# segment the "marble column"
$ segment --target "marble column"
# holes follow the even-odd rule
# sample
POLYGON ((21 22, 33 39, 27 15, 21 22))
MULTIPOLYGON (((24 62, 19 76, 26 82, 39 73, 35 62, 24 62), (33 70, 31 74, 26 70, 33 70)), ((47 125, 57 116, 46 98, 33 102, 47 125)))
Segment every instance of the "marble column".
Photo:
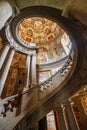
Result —
POLYGON ((27 75, 26 80, 26 88, 29 88, 30 82, 30 68, 31 56, 29 55, 27 55, 26 64, 27 75))
POLYGON ((32 78, 31 82, 32 80, 32 85, 36 85, 37 83, 36 68, 36 54, 33 54, 32 57, 31 70, 31 74, 32 78))
POLYGON ((6 45, 3 50, 0 56, 0 69, 1 69, 7 55, 10 48, 10 46, 8 45, 6 45))
POLYGON ((0 77, 0 98, 4 87, 7 76, 10 68, 11 63, 13 59, 13 57, 15 53, 15 49, 11 49, 9 53, 10 53, 8 59, 6 59, 6 63, 2 73, 0 77))
POLYGON ((59 118, 59 125, 60 123, 59 130, 67 130, 64 118, 63 107, 58 107, 57 109, 56 107, 57 114, 58 112, 58 118, 59 116, 58 120, 59 118))
POLYGON ((75 117, 71 103, 68 101, 63 104, 64 108, 65 106, 65 115, 67 122, 69 130, 79 130, 79 128, 75 117))

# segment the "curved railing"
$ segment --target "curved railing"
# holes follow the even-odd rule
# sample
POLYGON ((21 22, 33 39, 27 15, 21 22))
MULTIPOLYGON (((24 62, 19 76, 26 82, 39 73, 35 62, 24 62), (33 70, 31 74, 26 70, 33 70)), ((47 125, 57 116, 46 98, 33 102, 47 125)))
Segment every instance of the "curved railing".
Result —
POLYGON ((43 93, 44 89, 48 89, 47 88, 52 86, 53 82, 52 84, 52 79, 57 75, 59 74, 59 76, 65 77, 65 76, 69 71, 70 70, 73 63, 73 60, 71 56, 69 55, 68 59, 62 68, 57 72, 50 78, 40 84, 40 89, 43 93))

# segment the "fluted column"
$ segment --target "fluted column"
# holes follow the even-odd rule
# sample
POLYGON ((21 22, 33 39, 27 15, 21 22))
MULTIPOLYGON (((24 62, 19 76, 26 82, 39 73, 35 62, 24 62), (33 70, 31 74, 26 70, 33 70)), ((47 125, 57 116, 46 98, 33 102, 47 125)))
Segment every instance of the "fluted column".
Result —
POLYGON ((31 70, 32 81, 32 85, 36 85, 37 83, 36 68, 36 54, 33 54, 32 57, 31 70))
POLYGON ((30 59, 31 59, 30 55, 27 55, 26 64, 27 75, 26 80, 26 88, 29 88, 30 82, 30 61, 31 63, 30 59))
POLYGON ((59 130, 67 130, 64 118, 63 107, 58 107, 57 109, 56 107, 57 114, 58 112, 58 118, 59 116, 58 120, 59 118, 59 125, 60 123, 59 130))
POLYGON ((6 45, 3 50, 0 56, 0 70, 4 62, 10 48, 9 44, 8 46, 6 45))
POLYGON ((4 68, 0 78, 0 98, 2 93, 4 87, 7 76, 9 71, 12 60, 15 53, 15 50, 13 49, 11 49, 8 59, 6 59, 7 61, 4 68))
POLYGON ((69 130, 79 130, 79 128, 75 117, 71 103, 68 101, 63 104, 65 107, 65 114, 66 116, 65 115, 66 118, 69 130))

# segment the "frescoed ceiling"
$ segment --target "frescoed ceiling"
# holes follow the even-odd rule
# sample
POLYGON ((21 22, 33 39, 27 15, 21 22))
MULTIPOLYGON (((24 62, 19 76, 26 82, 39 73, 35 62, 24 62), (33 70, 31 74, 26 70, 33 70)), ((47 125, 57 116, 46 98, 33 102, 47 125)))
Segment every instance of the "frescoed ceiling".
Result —
POLYGON ((60 26, 59 26, 54 22, 45 18, 37 17, 34 17, 30 18, 26 18, 19 24, 18 29, 18 33, 20 37, 24 40, 28 42, 33 42, 37 44, 46 43, 46 42, 54 40, 57 36, 58 37, 59 34, 61 30, 60 26))
POLYGON ((24 18, 17 26, 17 36, 20 40, 29 43, 27 44, 32 43, 34 43, 39 46, 39 48, 37 56, 37 64, 42 64, 52 62, 59 60, 64 57, 68 55, 70 50, 69 46, 71 41, 70 40, 69 36, 66 33, 58 24, 48 19, 40 17, 32 17, 30 18, 24 18))

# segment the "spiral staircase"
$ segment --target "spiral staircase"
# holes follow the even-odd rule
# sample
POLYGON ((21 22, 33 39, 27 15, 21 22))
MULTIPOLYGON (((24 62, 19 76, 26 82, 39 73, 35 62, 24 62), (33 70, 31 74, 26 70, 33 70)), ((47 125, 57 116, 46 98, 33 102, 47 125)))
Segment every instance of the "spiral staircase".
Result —
MULTIPOLYGON (((69 101, 70 97, 71 97, 82 87, 87 84, 87 49, 86 26, 82 24, 76 19, 70 15, 67 17, 62 16, 65 12, 65 8, 62 13, 62 11, 58 9, 50 7, 44 6, 39 6, 39 5, 22 8, 19 9, 18 6, 14 5, 14 1, 11 6, 12 6, 13 10, 13 15, 9 18, 5 24, 5 25, 1 30, 1 35, 4 39, 4 40, 8 42, 8 52, 10 53, 8 56, 9 61, 11 60, 12 56, 14 56, 15 51, 19 51, 19 52, 32 55, 32 51, 35 52, 34 50, 38 50, 38 46, 30 46, 25 43, 21 44, 17 37, 16 32, 16 27, 19 22, 23 19, 29 16, 30 17, 36 16, 37 17, 44 17, 52 20, 57 22, 69 35, 71 39, 72 43, 72 47, 68 56, 63 59, 60 63, 60 66, 63 62, 63 65, 61 69, 49 78, 43 82, 39 83, 41 84, 36 84, 36 80, 32 85, 33 86, 26 90, 8 97, 2 97, 2 89, 3 84, 1 82, 0 88, 1 86, 0 93, 1 97, 0 104, 0 130, 24 130, 24 129, 28 130, 33 127, 34 124, 40 120, 48 113, 52 110, 59 108, 61 104, 65 106, 69 101), (2 35, 5 34, 4 36, 2 35)), ((0 78, 2 79, 6 79, 6 70, 4 73, 5 68, 2 63, 1 73, 0 78)), ((73 128, 70 124, 70 130, 79 130, 72 118, 73 128)), ((43 67, 56 66, 53 62, 48 64, 40 66, 43 67)), ((7 47, 7 43, 3 45, 7 47)), ((3 53, 3 51, 2 50, 1 53, 1 57, 3 53)), ((22 2, 20 8, 22 5, 23 7, 22 2)), ((58 60, 58 63, 56 62, 57 65, 59 62, 58 60)), ((5 66, 7 63, 6 61, 5 66)), ((25 3, 24 6, 26 5, 25 3)), ((8 69, 9 71, 9 66, 8 69)))

